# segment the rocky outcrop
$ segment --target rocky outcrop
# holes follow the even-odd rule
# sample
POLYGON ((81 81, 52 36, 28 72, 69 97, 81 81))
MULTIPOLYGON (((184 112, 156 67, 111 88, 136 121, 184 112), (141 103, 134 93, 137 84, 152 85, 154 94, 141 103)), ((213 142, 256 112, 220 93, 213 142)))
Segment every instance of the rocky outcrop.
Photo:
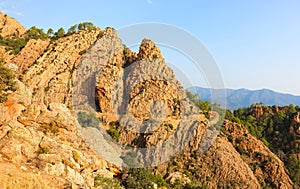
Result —
POLYGON ((47 107, 50 103, 55 102, 66 104, 69 106, 71 105, 72 87, 72 82, 75 72, 76 68, 80 62, 81 57, 84 52, 96 41, 101 32, 100 28, 95 30, 87 31, 80 31, 74 34, 60 39, 50 44, 41 57, 36 60, 38 62, 33 66, 24 75, 24 81, 28 86, 33 95, 33 103, 41 105, 47 107))
POLYGON ((284 167, 283 162, 275 155, 260 141, 248 133, 248 131, 242 126, 225 120, 224 127, 224 131, 216 139, 208 150, 204 152, 199 151, 201 139, 206 128, 202 127, 196 127, 196 131, 188 146, 179 154, 174 157, 170 162, 157 166, 157 171, 164 175, 172 175, 173 172, 180 172, 190 176, 191 181, 194 181, 210 188, 224 188, 228 187, 239 188, 261 188, 265 187, 280 188, 295 188, 295 187, 284 167))
POLYGON ((235 149, 225 138, 218 137, 211 148, 204 154, 199 154, 195 161, 189 165, 189 169, 195 171, 195 177, 200 180, 201 180, 202 184, 207 186, 210 188, 220 188, 230 186, 234 188, 238 187, 249 188, 260 188, 260 184, 251 170, 248 164, 245 162, 243 160, 235 149))
POLYGON ((254 174, 262 185, 267 184, 272 187, 277 188, 293 188, 294 185, 286 171, 284 167, 284 163, 274 154, 273 154, 269 148, 264 145, 261 141, 257 139, 253 136, 242 126, 236 123, 231 122, 227 121, 224 124, 224 128, 225 132, 232 142, 235 147, 243 158, 248 164, 251 168, 254 174))
POLYGON ((26 29, 18 22, 14 19, 8 16, 7 15, 0 12, 0 35, 3 37, 14 35, 19 36, 23 35, 26 31, 26 29))
POLYGON ((8 101, 0 106, 1 115, 0 120, 0 169, 1 187, 21 187, 32 188, 36 187, 41 188, 63 188, 67 187, 76 188, 89 188, 94 186, 94 176, 101 175, 112 178, 115 175, 119 174, 119 168, 103 160, 90 149, 77 131, 77 120, 73 117, 71 112, 64 104, 56 103, 52 103, 38 115, 32 110, 31 97, 31 92, 20 82, 18 82, 18 90, 10 95, 8 101))
POLYGON ((147 60, 151 61, 157 59, 162 60, 163 58, 163 57, 160 50, 154 43, 154 42, 148 39, 143 39, 143 40, 139 48, 139 52, 137 56, 138 58, 138 60, 147 60))
POLYGON ((92 188, 94 185, 94 178, 98 175, 111 178, 120 173, 120 167, 110 163, 99 157, 99 155, 89 147, 79 131, 79 125, 74 115, 67 106, 71 106, 72 102, 72 83, 76 77, 74 72, 80 63, 81 58, 88 48, 93 45, 98 38, 104 39, 107 32, 99 29, 81 31, 53 42, 38 40, 30 40, 24 49, 15 57, 10 61, 18 66, 20 72, 26 71, 23 76, 23 83, 17 80, 18 88, 16 92, 10 94, 7 102, 0 105, 0 169, 8 167, 8 171, 2 171, 0 177, 5 181, 1 182, 1 186, 13 187, 46 188, 92 188))
MULTIPOLYGON (((217 112, 207 112, 211 116, 209 121, 189 100, 185 101, 185 91, 175 77, 172 70, 166 65, 158 47, 150 40, 145 39, 142 43, 136 61, 126 64, 125 52, 118 51, 104 68, 98 79, 96 95, 100 110, 107 120, 103 124, 105 129, 111 128, 108 123, 118 121, 113 127, 121 133, 117 141, 122 144, 136 146, 142 148, 149 148, 160 145, 165 141, 173 141, 164 148, 164 154, 160 150, 153 152, 154 156, 147 153, 136 156, 143 156, 145 161, 154 161, 176 151, 172 151, 176 145, 181 152, 170 163, 157 166, 157 170, 166 176, 171 175, 169 179, 180 177, 187 182, 192 181, 186 178, 184 172, 188 172, 192 175, 191 179, 211 188, 228 187, 257 188, 267 187, 284 188, 294 188, 293 184, 284 168, 283 162, 266 147, 261 141, 250 135, 243 126, 226 121, 222 135, 218 136, 210 148, 205 153, 200 153, 199 149, 205 150, 205 146, 209 146, 209 138, 213 139, 218 131, 213 125, 218 124, 219 116, 217 112), (196 121, 192 127, 186 127, 190 130, 182 129, 182 123, 183 115, 187 115, 186 119, 196 121), (173 136, 183 136, 179 133, 191 134, 188 144, 173 136), (114 98, 120 95, 125 102, 124 106, 119 106, 120 100, 114 98), (171 167, 170 164, 177 164, 171 167)), ((262 115, 262 107, 257 106, 254 112, 258 120, 262 115)))
MULTIPOLYGON (((152 146, 158 144, 172 136, 179 125, 180 116, 188 112, 184 112, 184 103, 180 103, 183 99, 187 100, 185 95, 185 91, 176 78, 172 70, 166 64, 162 56, 158 47, 150 40, 144 39, 141 44, 139 53, 137 55, 126 48, 121 48, 113 54, 112 58, 104 65, 99 65, 101 71, 97 80, 96 97, 101 115, 107 119, 103 125, 105 129, 109 129, 109 123, 113 122, 117 122, 116 126, 120 133, 120 137, 118 139, 119 143, 129 145, 136 145, 140 147, 152 146), (156 55, 153 59, 153 53, 156 55)), ((180 136, 185 132, 179 129, 177 135, 180 136)), ((173 140, 179 142, 179 137, 173 140)), ((155 158, 159 158, 159 154, 157 154, 155 158)), ((197 113, 199 118, 199 109, 197 113)), ((145 153, 141 156, 147 156, 145 153)))
POLYGON ((38 64, 39 62, 37 61, 40 56, 46 51, 50 41, 50 39, 45 40, 37 39, 39 40, 32 39, 30 40, 29 40, 25 47, 21 50, 21 52, 13 58, 10 62, 13 63, 18 66, 19 70, 20 74, 21 73, 28 70, 29 67, 34 64, 38 64))

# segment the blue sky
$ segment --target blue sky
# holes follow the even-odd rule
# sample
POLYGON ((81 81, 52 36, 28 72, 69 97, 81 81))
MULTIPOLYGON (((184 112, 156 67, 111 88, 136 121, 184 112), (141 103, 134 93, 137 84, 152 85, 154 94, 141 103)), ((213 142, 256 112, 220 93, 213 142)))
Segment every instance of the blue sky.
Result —
MULTIPOLYGON (((266 88, 281 92, 300 95, 300 10, 300 1, 294 0, 285 1, 279 0, 262 0, 240 1, 236 0, 220 1, 196 0, 185 1, 155 0, 106 1, 96 0, 77 1, 65 0, 53 0, 49 1, 33 0, 0 0, 0 10, 15 18, 28 28, 33 25, 44 28, 46 30, 50 27, 56 30, 61 26, 67 28, 74 24, 84 21, 90 21, 102 28, 109 26, 118 29, 131 24, 147 22, 156 22, 174 25, 186 30, 195 36, 207 46, 217 62, 227 88, 240 88, 257 89, 266 88)), ((165 54, 167 60, 177 65, 184 64, 184 57, 179 58, 175 53, 162 49, 165 54)), ((185 68, 185 72, 191 76, 192 84, 202 85, 201 76, 194 73, 192 68, 185 68)))

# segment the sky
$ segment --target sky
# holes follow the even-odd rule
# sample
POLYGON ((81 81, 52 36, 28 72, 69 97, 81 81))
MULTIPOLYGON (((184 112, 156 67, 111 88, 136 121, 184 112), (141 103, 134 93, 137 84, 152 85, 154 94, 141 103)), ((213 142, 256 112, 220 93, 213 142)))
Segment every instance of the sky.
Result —
MULTIPOLYGON (((101 28, 109 26, 118 29, 138 23, 152 22, 169 24, 185 30, 194 36, 204 44, 215 59, 221 73, 226 88, 236 88, 258 89, 267 88, 278 92, 289 93, 300 96, 300 10, 300 1, 296 0, 283 1, 279 0, 253 0, 249 1, 231 0, 223 1, 209 0, 192 0, 188 1, 178 0, 144 0, 116 1, 88 0, 84 1, 58 0, 45 1, 37 0, 0 0, 0 9, 5 13, 15 18, 27 28, 34 26, 42 28, 46 31, 49 27, 56 30, 60 27, 67 29, 72 25, 85 21, 90 21, 101 28)), ((190 78, 192 85, 206 86, 205 77, 190 66, 189 59, 177 53, 172 49, 161 47, 166 60, 172 65, 190 78)))

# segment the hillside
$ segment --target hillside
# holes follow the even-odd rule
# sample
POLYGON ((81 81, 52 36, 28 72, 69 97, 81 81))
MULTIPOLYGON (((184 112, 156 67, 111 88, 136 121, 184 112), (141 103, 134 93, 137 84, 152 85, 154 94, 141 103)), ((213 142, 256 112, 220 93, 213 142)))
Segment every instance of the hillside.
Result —
MULTIPOLYGON (((168 67, 158 46, 149 39, 142 39, 138 52, 133 52, 122 43, 116 31, 112 28, 101 29, 86 22, 73 26, 65 33, 63 29, 45 34, 40 28, 32 27, 19 36, 9 35, 2 38, 1 46, 4 52, 0 67, 1 80, 0 127, 0 188, 179 188, 297 188, 297 178, 286 170, 284 162, 272 151, 253 132, 249 132, 245 123, 227 115, 228 120, 222 120, 222 111, 201 110, 197 101, 185 90, 177 79, 172 69, 168 67)), ((11 31, 20 23, 4 25, 11 31)))
POLYGON ((14 35, 19 36, 23 35, 26 31, 26 30, 19 22, 12 18, 7 15, 0 12, 0 36, 3 37, 14 35))
POLYGON ((300 107, 291 105, 282 107, 274 106, 267 106, 257 104, 259 105, 252 105, 251 107, 238 109, 231 113, 227 112, 227 118, 233 121, 244 125, 251 134, 265 143, 274 153, 278 155, 285 165, 288 170, 291 177, 298 186, 300 186, 300 118, 300 107))
MULTIPOLYGON (((226 89, 226 108, 232 110, 251 106, 253 104, 262 102, 269 106, 277 105, 275 106, 284 106, 292 104, 296 105, 300 105, 300 96, 297 96, 275 92, 271 90, 265 89, 258 90, 236 89, 237 90, 231 89, 226 89)), ((199 94, 201 100, 206 101, 211 101, 212 97, 211 98, 212 91, 215 96, 215 99, 213 103, 223 104, 221 96, 224 92, 224 90, 204 88, 200 87, 193 87, 188 89, 195 94, 199 94)))

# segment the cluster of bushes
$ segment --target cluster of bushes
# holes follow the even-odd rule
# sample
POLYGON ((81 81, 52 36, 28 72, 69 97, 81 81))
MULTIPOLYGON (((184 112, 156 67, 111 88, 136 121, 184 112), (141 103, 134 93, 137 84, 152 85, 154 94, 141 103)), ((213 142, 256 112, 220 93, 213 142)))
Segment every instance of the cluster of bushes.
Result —
POLYGON ((117 179, 111 178, 106 178, 101 175, 97 175, 94 179, 94 186, 97 187, 101 187, 103 189, 124 189, 124 187, 120 185, 119 181, 117 179))
POLYGON ((101 120, 97 117, 98 116, 94 114, 90 114, 86 112, 78 112, 77 117, 77 119, 79 123, 81 126, 86 128, 87 127, 93 127, 98 128, 100 121, 101 120))
POLYGON ((43 29, 38 28, 34 26, 27 30, 26 33, 21 37, 19 37, 15 35, 4 37, 0 36, 0 45, 6 46, 6 51, 10 51, 11 54, 18 54, 27 43, 30 39, 45 39, 48 37, 46 33, 44 33, 43 29))
POLYGON ((27 30, 24 35, 20 37, 14 34, 15 35, 4 37, 0 36, 0 45, 2 45, 6 47, 6 51, 10 51, 11 54, 18 54, 25 46, 30 39, 45 39, 49 37, 53 40, 70 35, 78 31, 79 30, 91 30, 96 28, 93 23, 89 22, 84 22, 82 23, 76 24, 70 27, 67 32, 62 27, 57 30, 56 32, 51 28, 50 27, 46 33, 45 33, 43 29, 34 26, 27 30))
POLYGON ((139 168, 135 169, 136 168, 130 168, 129 170, 128 168, 124 174, 126 176, 126 180, 125 178, 122 183, 126 188, 130 188, 141 189, 147 188, 151 189, 155 187, 155 183, 158 187, 162 187, 164 186, 168 188, 171 186, 163 179, 163 177, 159 174, 155 175, 151 172, 143 168, 139 168))
POLYGON ((202 110, 205 111, 210 111, 212 110, 212 106, 214 106, 208 101, 201 101, 199 95, 197 94, 193 94, 189 91, 186 91, 186 95, 187 97, 191 102, 202 110))
POLYGON ((118 141, 118 140, 120 136, 120 135, 119 131, 113 128, 110 128, 107 132, 114 140, 118 141))
MULTIPOLYGON (((186 95, 189 100, 196 106, 203 111, 203 113, 206 117, 206 118, 210 119, 209 111, 216 111, 219 115, 220 118, 224 118, 226 113, 226 112, 220 105, 216 103, 212 104, 212 103, 208 101, 204 101, 200 100, 200 98, 198 94, 194 94, 187 90, 186 91, 186 95)), ((215 126, 214 127, 219 129, 222 127, 223 123, 223 119, 219 119, 219 120, 215 126)))
POLYGON ((126 169, 124 175, 123 173, 123 177, 125 177, 125 179, 123 179, 122 184, 127 188, 143 189, 146 188, 152 189, 157 188, 165 189, 169 188, 176 189, 200 189, 207 188, 197 183, 192 183, 194 182, 184 184, 182 181, 178 180, 175 183, 171 184, 165 180, 161 174, 153 174, 153 172, 144 168, 128 168, 130 169, 126 169))
POLYGON ((93 23, 89 22, 81 22, 83 23, 76 24, 70 27, 67 31, 67 33, 63 27, 59 28, 55 33, 54 30, 51 28, 49 28, 47 32, 47 36, 53 38, 51 39, 56 39, 73 34, 80 30, 91 30, 96 29, 96 28, 93 23))
POLYGON ((15 81, 15 77, 16 77, 13 71, 8 68, 4 65, 3 59, 1 59, 0 62, 0 103, 6 102, 7 100, 7 92, 10 91, 14 91, 17 89, 16 86, 15 81))

